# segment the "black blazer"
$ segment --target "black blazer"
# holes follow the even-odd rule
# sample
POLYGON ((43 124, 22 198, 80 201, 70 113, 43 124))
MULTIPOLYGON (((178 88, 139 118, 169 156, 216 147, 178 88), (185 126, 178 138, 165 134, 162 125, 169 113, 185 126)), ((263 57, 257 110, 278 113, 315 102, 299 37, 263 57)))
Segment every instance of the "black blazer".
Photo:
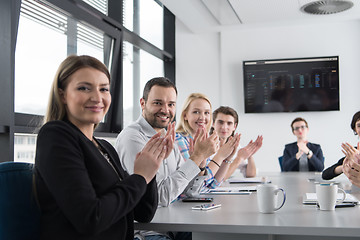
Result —
POLYGON ((341 173, 339 174, 335 174, 335 168, 339 166, 343 165, 343 162, 345 158, 344 156, 343 158, 341 158, 338 162, 324 170, 322 173, 322 178, 325 180, 330 180, 340 175, 341 175, 341 173))
POLYGON ((155 178, 147 185, 145 180, 142 176, 134 174, 129 176, 122 168, 116 151, 107 141, 98 139, 99 144, 107 153, 114 168, 110 165, 93 143, 74 125, 66 121, 54 121, 46 124, 42 127, 38 135, 35 163, 36 188, 42 213, 41 228, 41 239, 64 240, 81 239, 92 240, 133 239, 134 233, 133 229, 134 219, 140 222, 150 222, 157 208, 157 188, 155 178))
MULTIPOLYGON (((335 174, 335 168, 339 166, 343 165, 343 160, 344 162, 345 157, 342 157, 342 158, 338 160, 338 162, 329 167, 322 172, 322 178, 325 180, 330 180, 342 174, 343 173, 335 174)), ((355 148, 357 149, 356 145, 355 148)))
MULTIPOLYGON (((282 163, 284 172, 285 171, 299 171, 299 160, 296 159, 296 154, 298 151, 297 141, 296 142, 285 145, 285 147, 283 155, 283 161, 282 163)), ((320 146, 319 144, 309 143, 311 142, 307 143, 307 147, 313 152, 313 156, 309 159, 308 160, 308 165, 309 171, 317 171, 321 172, 324 168, 324 159, 322 151, 320 146)))

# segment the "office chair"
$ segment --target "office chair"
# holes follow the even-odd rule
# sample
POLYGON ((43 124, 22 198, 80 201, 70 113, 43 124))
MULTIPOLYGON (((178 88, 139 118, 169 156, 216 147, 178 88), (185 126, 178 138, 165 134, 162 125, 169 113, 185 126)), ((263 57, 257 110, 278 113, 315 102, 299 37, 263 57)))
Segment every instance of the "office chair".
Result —
POLYGON ((35 194, 33 192, 33 164, 29 163, 15 162, 4 162, 0 164, 0 239, 13 240, 34 240, 39 239, 40 211, 35 194))
POLYGON ((279 164, 280 166, 281 172, 283 172, 283 165, 282 167, 283 156, 279 156, 281 157, 278 157, 279 164))

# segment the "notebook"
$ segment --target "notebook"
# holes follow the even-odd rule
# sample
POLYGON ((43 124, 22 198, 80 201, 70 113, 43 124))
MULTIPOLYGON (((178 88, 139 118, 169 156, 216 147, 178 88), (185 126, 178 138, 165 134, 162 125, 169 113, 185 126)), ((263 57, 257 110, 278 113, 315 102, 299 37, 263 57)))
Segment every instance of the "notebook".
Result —
MULTIPOLYGON (((317 203, 317 198, 316 193, 306 193, 303 197, 303 204, 307 204, 314 205, 317 203)), ((359 204, 359 200, 354 196, 350 194, 347 193, 345 198, 344 203, 354 203, 359 204)), ((342 199, 343 195, 342 193, 338 193, 337 197, 339 201, 340 200, 342 199)))

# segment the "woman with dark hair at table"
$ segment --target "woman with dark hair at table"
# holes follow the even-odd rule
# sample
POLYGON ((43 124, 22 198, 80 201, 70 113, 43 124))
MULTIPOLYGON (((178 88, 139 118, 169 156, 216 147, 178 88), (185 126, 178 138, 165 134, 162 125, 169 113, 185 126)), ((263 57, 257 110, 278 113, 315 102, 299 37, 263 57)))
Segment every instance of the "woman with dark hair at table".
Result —
POLYGON ((317 171, 321 172, 324 167, 324 159, 323 154, 321 148, 319 144, 312 143, 307 140, 307 136, 309 129, 308 124, 305 119, 298 117, 291 122, 291 128, 293 133, 297 138, 296 142, 285 145, 283 156, 282 166, 284 171, 317 171))
POLYGON ((94 137, 94 129, 103 119, 109 108, 111 101, 110 88, 110 75, 105 65, 95 58, 88 56, 69 56, 60 64, 53 83, 44 124, 38 133, 35 163, 35 184, 42 214, 41 225, 41 239, 62 240, 82 239, 91 240, 117 240, 124 239, 129 240, 134 238, 134 220, 141 222, 149 222, 154 217, 158 202, 155 175, 162 161, 168 153, 166 149, 171 149, 167 135, 163 139, 157 133, 136 157, 133 175, 128 175, 121 166, 117 153, 109 142, 94 137))
MULTIPOLYGON (((336 163, 323 171, 322 176, 323 179, 325 180, 329 180, 334 178, 342 174, 343 172, 343 164, 345 157, 343 157, 336 163)), ((354 134, 360 136, 360 111, 359 111, 354 114, 350 125, 352 130, 353 130, 354 134)))

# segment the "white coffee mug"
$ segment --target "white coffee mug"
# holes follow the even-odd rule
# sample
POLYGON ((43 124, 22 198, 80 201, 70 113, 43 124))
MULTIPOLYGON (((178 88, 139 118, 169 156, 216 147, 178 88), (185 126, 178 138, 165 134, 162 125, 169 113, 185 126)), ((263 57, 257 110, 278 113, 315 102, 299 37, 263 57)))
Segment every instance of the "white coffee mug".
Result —
POLYGON ((270 184, 262 184, 257 186, 257 194, 258 208, 261 213, 273 213, 281 208, 284 204, 286 199, 286 195, 284 190, 282 188, 278 188, 276 185, 270 184), (279 192, 282 192, 283 199, 281 204, 277 208, 276 204, 278 203, 277 198, 279 192))
POLYGON ((317 184, 316 187, 316 192, 318 204, 320 208, 320 210, 327 210, 325 211, 334 210, 337 203, 340 203, 344 201, 346 197, 346 195, 345 191, 337 186, 338 185, 332 184, 327 183, 325 184, 317 184), (339 190, 342 194, 342 198, 339 200, 337 199, 338 193, 339 190))

